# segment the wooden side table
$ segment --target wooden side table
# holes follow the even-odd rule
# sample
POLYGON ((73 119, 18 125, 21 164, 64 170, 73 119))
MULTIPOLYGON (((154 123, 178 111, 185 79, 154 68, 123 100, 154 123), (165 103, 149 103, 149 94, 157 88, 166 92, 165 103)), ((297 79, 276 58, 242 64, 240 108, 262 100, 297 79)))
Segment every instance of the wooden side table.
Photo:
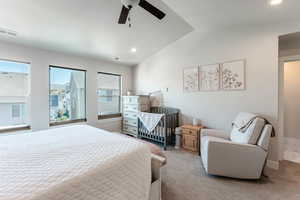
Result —
POLYGON ((188 151, 189 151, 200 154, 200 133, 202 128, 205 128, 202 126, 184 125, 180 128, 182 128, 182 148, 188 151))

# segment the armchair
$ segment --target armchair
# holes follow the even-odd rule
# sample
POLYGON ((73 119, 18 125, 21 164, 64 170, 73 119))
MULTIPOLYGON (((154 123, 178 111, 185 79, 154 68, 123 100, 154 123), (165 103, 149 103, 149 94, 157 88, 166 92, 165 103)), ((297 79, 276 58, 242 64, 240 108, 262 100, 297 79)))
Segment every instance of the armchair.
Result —
POLYGON ((217 175, 235 178, 246 179, 260 179, 267 157, 270 137, 271 137, 272 127, 271 125, 265 124, 265 120, 260 118, 256 118, 246 132, 240 133, 238 135, 238 129, 234 128, 231 133, 224 132, 224 131, 208 129, 203 129, 201 133, 201 154, 203 165, 207 173, 213 175, 217 175), (254 142, 256 144, 248 144, 254 142))

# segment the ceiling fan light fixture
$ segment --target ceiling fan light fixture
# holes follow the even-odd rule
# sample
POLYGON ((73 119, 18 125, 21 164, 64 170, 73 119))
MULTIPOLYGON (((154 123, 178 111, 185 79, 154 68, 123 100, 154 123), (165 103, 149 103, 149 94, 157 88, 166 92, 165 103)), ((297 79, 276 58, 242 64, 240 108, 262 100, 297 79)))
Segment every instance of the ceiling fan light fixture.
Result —
MULTIPOLYGON (((137 6, 141 7, 142 8, 160 20, 162 20, 166 15, 164 12, 157 8, 146 0, 121 0, 122 6, 122 8, 118 23, 119 24, 126 24, 128 20, 129 21, 130 21, 130 17, 129 14, 132 9, 137 6)), ((131 25, 129 22, 129 27, 131 27, 131 25)))
POLYGON ((284 1, 282 0, 270 0, 270 5, 274 6, 279 5, 284 1))

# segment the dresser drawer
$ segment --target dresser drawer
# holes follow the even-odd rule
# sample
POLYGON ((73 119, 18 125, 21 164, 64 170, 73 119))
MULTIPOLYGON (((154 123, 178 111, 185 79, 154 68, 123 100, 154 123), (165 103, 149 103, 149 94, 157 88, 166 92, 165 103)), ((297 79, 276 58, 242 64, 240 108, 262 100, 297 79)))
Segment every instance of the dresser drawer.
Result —
POLYGON ((149 111, 150 106, 148 105, 150 104, 139 104, 141 105, 135 104, 125 104, 123 108, 124 112, 145 112, 149 111))
POLYGON ((123 119, 123 123, 124 125, 128 125, 132 126, 137 127, 138 123, 138 120, 137 119, 125 118, 123 119))
POLYGON ((138 112, 139 110, 139 105, 137 104, 125 104, 124 107, 124 112, 128 111, 131 112, 138 112))
POLYGON ((139 104, 139 97, 137 96, 124 96, 123 99, 124 104, 139 104))
POLYGON ((124 112, 123 116, 124 118, 137 119, 137 112, 124 112))
POLYGON ((182 140, 182 147, 187 150, 195 152, 199 151, 198 150, 198 141, 196 136, 190 135, 183 135, 182 140))
POLYGON ((123 124, 123 131, 126 131, 124 132, 129 133, 137 135, 137 127, 132 126, 125 124, 123 124))
POLYGON ((183 128, 182 131, 183 134, 191 135, 196 136, 198 136, 198 131, 196 130, 183 128))

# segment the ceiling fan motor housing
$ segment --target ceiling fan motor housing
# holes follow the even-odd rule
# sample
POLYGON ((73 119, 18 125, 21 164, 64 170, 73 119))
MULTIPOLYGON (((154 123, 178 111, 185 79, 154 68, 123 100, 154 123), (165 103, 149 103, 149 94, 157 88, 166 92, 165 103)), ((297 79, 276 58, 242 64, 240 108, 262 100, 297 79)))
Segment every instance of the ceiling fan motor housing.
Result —
POLYGON ((140 0, 121 0, 122 4, 126 7, 129 8, 133 8, 138 6, 140 0))

